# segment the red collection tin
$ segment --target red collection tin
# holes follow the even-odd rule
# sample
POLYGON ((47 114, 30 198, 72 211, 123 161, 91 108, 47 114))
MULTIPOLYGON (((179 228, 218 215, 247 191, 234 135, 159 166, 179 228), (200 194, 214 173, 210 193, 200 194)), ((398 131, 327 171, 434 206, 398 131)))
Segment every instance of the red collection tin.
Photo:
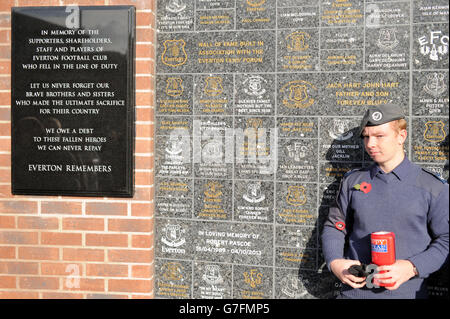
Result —
MULTIPOLYGON (((381 232, 375 232, 371 234, 371 251, 372 263, 378 266, 394 264, 396 260, 395 249, 395 234, 392 232, 379 231, 381 232)), ((386 284, 379 282, 374 277, 374 284, 379 285, 377 286, 392 287, 396 283, 386 284)), ((381 274, 385 271, 380 271, 381 274)))

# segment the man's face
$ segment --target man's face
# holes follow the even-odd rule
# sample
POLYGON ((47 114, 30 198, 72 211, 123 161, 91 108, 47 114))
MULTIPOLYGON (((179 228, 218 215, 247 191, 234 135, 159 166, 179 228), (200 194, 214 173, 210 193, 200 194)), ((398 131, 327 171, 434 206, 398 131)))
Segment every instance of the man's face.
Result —
POLYGON ((403 144, 407 136, 406 130, 398 130, 394 128, 391 122, 390 122, 376 126, 369 126, 365 127, 362 134, 366 151, 374 161, 380 164, 384 164, 394 159, 397 159, 403 155, 403 144))

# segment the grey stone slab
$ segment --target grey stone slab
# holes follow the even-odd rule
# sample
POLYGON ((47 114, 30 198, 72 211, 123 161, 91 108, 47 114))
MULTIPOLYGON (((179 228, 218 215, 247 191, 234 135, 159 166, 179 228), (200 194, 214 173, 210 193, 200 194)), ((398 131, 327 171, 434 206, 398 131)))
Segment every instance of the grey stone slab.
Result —
POLYGON ((192 298, 192 293, 191 289, 192 283, 192 262, 188 261, 173 260, 156 258, 155 261, 155 299, 187 299, 192 298))
POLYGON ((276 25, 276 0, 248 0, 244 1, 236 1, 236 29, 243 29, 247 30, 254 29, 274 29, 276 25))
POLYGON ((196 30, 201 31, 228 30, 234 29, 235 19, 235 13, 234 9, 222 9, 218 10, 196 10, 196 30))
POLYGON ((235 79, 234 104, 234 111, 235 115, 275 115, 275 76, 272 74, 238 74, 235 79))
POLYGON ((250 223, 198 221, 193 223, 193 242, 192 249, 194 252, 193 258, 198 261, 218 261, 226 263, 260 265, 271 265, 273 258, 273 247, 272 243, 273 229, 273 225, 255 224, 250 223))
POLYGON ((366 28, 376 28, 385 25, 393 25, 410 24, 410 9, 411 3, 408 1, 398 2, 386 2, 368 3, 366 4, 365 13, 366 28))
POLYGON ((276 227, 276 246, 284 247, 301 248, 310 248, 312 249, 317 247, 318 236, 316 227, 290 226, 281 225, 276 227))
POLYGON ((278 116, 277 119, 278 136, 281 138, 318 138, 318 119, 310 117, 297 117, 299 116, 284 117, 278 116))
POLYGON ((364 21, 364 0, 350 0, 346 1, 332 0, 330 1, 321 1, 321 22, 322 26, 352 26, 363 25, 364 21))
POLYGON ((362 163, 344 162, 322 162, 321 160, 319 167, 319 183, 332 183, 339 182, 343 177, 345 173, 353 169, 361 168, 363 165, 362 163))
POLYGON ((232 298, 232 266, 230 265, 211 262, 194 262, 194 268, 193 272, 194 276, 193 291, 193 298, 200 299, 228 299, 232 298))
POLYGON ((412 144, 412 160, 421 163, 438 163, 443 164, 448 161, 449 145, 448 139, 449 127, 448 118, 424 117, 413 118, 411 125, 412 125, 412 140, 414 141, 412 144))
MULTIPOLYGON (((157 77, 156 82, 156 90, 158 93, 156 99, 156 115, 162 115, 166 114, 171 115, 192 115, 193 111, 193 77, 190 75, 179 75, 161 76, 163 75, 157 77)), ((158 134, 159 130, 157 130, 158 134)))
POLYGON ((317 153, 318 141, 314 139, 309 140, 303 139, 279 139, 278 149, 278 167, 276 176, 278 180, 289 181, 299 181, 308 182, 317 179, 317 172, 318 168, 317 157, 317 153))
POLYGON ((414 23, 437 22, 448 22, 449 18, 449 6, 448 1, 444 0, 436 0, 432 1, 420 0, 413 0, 414 7, 413 8, 414 12, 413 21, 414 23))
POLYGON ((272 298, 273 274, 272 268, 268 267, 246 266, 234 266, 233 271, 233 298, 240 299, 268 299, 272 298))
POLYGON ((316 249, 277 247, 276 250, 276 259, 275 263, 276 267, 285 267, 289 268, 302 269, 315 270, 317 267, 317 256, 318 252, 316 249))
POLYGON ((277 72, 289 72, 308 71, 319 70, 319 29, 301 29, 289 29, 277 31, 278 42, 277 45, 277 72))
POLYGON ((232 191, 233 189, 231 180, 203 179, 196 179, 194 183, 194 216, 199 219, 218 220, 232 220, 232 191))
POLYGON ((441 70, 443 71, 431 71, 413 72, 413 92, 415 92, 412 99, 412 114, 415 116, 449 116, 449 91, 448 87, 449 79, 449 75, 448 71, 441 70))
POLYGON ((178 178, 156 177, 155 188, 155 195, 156 199, 155 208, 155 212, 156 216, 161 217, 192 218, 193 194, 193 183, 192 179, 178 178))
POLYGON ((299 183, 277 182, 276 185, 276 202, 275 217, 278 224, 314 225, 317 217, 317 184, 311 183, 299 183))
POLYGON ((155 239, 155 254, 157 258, 168 258, 189 260, 194 252, 194 247, 191 245, 193 238, 195 228, 193 227, 192 222, 186 220, 167 218, 156 218, 155 223, 155 229, 158 229, 155 239))
POLYGON ((233 218, 235 221, 250 222, 260 222, 269 223, 273 222, 274 206, 274 182, 269 181, 234 180, 234 211, 233 218))
POLYGON ((195 0, 196 2, 196 6, 197 10, 202 9, 211 9, 228 8, 232 8, 236 7, 234 1, 224 0, 195 0))
POLYGON ((433 23, 431 24, 423 24, 413 25, 413 48, 412 52, 413 64, 414 69, 448 69, 449 65, 448 63, 449 59, 448 51, 449 49, 449 27, 448 23, 433 23))
MULTIPOLYGON (((278 29, 286 28, 289 29, 298 28, 302 28, 319 27, 320 20, 319 15, 319 7, 315 6, 306 6, 304 7, 284 7, 278 8, 277 13, 277 25, 278 29)), ((280 2, 277 3, 280 5, 280 2)))
POLYGON ((323 71, 354 71, 363 70, 364 66, 363 58, 364 54, 362 49, 355 49, 351 50, 320 50, 320 69, 323 71))
POLYGON ((157 30, 160 32, 169 32, 194 31, 194 2, 185 0, 170 0, 168 1, 157 1, 157 30))
POLYGON ((365 68, 368 70, 387 70, 391 69, 400 70, 406 70, 410 68, 410 54, 409 50, 410 36, 410 28, 407 26, 383 26, 378 28, 366 28, 365 43, 365 68))
POLYGON ((234 83, 232 75, 211 74, 209 75, 196 75, 194 78, 194 114, 205 115, 229 115, 233 114, 233 91, 234 83))
POLYGON ((155 149, 155 174, 158 176, 167 176, 188 177, 192 175, 192 146, 191 137, 184 135, 174 135, 170 136, 159 136, 156 138, 155 149))

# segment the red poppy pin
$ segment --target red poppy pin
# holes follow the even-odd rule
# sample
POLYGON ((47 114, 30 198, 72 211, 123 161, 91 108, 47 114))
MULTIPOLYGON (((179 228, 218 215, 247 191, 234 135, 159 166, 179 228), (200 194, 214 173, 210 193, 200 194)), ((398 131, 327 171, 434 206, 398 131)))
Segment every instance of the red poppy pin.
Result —
POLYGON ((357 184, 353 186, 354 189, 359 190, 365 193, 366 194, 370 192, 372 188, 372 185, 366 182, 362 182, 361 184, 357 184))
POLYGON ((335 223, 335 227, 339 230, 341 230, 341 231, 345 229, 345 223, 340 221, 335 223))

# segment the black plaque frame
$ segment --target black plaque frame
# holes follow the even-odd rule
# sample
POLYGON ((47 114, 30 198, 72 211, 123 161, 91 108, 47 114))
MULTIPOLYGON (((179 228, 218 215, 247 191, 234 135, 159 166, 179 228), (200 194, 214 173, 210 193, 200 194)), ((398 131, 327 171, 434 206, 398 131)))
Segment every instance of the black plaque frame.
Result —
MULTIPOLYGON (((36 38, 41 29, 68 30, 67 24, 62 23, 74 7, 12 7, 11 84, 11 171, 12 194, 17 195, 78 196, 101 197, 134 197, 135 104, 135 46, 136 12, 134 6, 75 6, 75 10, 79 10, 79 24, 71 30, 95 30, 96 26, 106 26, 105 29, 98 28, 100 36, 105 30, 105 37, 110 39, 110 45, 106 44, 103 55, 107 57, 108 63, 115 64, 117 72, 96 70, 91 69, 87 72, 76 70, 39 70, 35 72, 23 71, 22 64, 37 50, 35 45, 30 45, 27 52, 27 43, 30 38, 36 38), (108 83, 111 94, 124 103, 114 108, 98 107, 98 115, 92 117, 54 114, 40 114, 40 108, 31 106, 16 106, 16 100, 24 99, 24 92, 30 90, 31 83, 49 83, 54 77, 58 83, 67 83, 74 88, 76 83, 108 83), (65 137, 80 137, 86 144, 72 152, 45 151, 37 150, 34 138, 40 130, 42 139, 47 133, 46 128, 58 129, 58 127, 73 130, 65 137), (83 146, 101 145, 99 152, 86 151, 83 146), (86 137, 101 137, 99 144, 88 144, 86 137), (84 128, 92 131, 93 135, 80 134, 84 128)), ((94 53, 87 53, 91 64, 94 53)), ((51 113, 55 109, 49 106, 51 113)), ((59 147, 72 144, 69 142, 59 147)))

